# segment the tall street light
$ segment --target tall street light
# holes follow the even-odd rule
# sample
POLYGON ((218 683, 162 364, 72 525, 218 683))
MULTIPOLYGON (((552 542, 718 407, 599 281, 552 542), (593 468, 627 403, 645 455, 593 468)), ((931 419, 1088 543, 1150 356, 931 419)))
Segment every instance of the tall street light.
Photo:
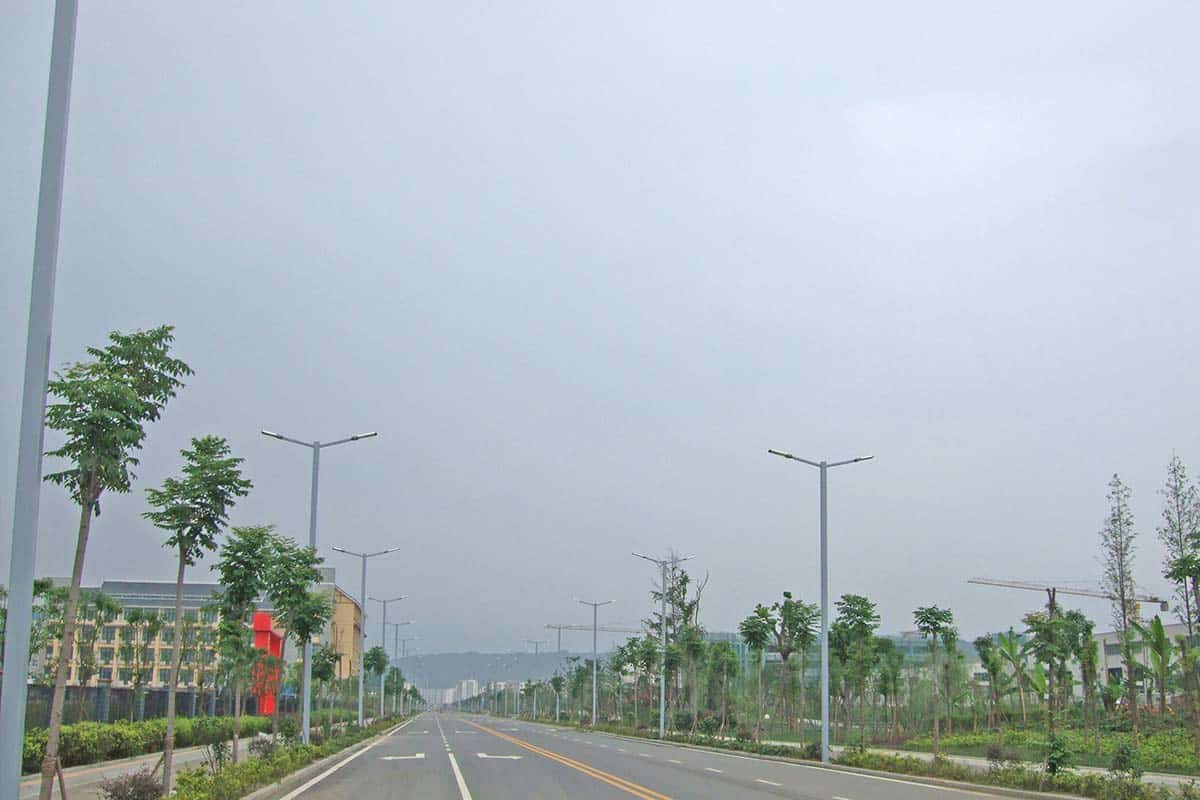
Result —
POLYGON ((827 511, 827 472, 829 468, 867 461, 873 459, 873 455, 834 462, 808 460, 788 453, 774 450, 767 450, 770 454, 809 465, 819 469, 820 502, 819 500, 820 530, 821 654, 821 712, 822 716, 821 743, 821 758, 824 763, 829 764, 829 641, 828 560, 827 511))
MULTIPOLYGON (((416 639, 418 637, 406 637, 402 640, 399 635, 399 628, 404 625, 413 624, 412 620, 395 623, 389 623, 393 628, 394 637, 393 646, 393 657, 398 663, 400 658, 400 650, 401 642, 404 642, 406 653, 406 646, 408 641, 416 639)), ((404 686, 403 681, 401 685, 400 702, 400 711, 402 715, 405 710, 405 693, 403 692, 404 686)))
MULTIPOLYGON (((386 651, 387 608, 390 603, 399 601, 407 598, 407 594, 393 598, 383 599, 372 597, 370 599, 381 603, 382 607, 381 642, 381 646, 386 651)), ((386 668, 380 679, 380 717, 384 717, 384 690, 387 673, 386 668)))
POLYGON ((361 577, 360 606, 362 618, 360 628, 360 653, 358 665, 359 669, 357 714, 357 721, 360 728, 364 726, 364 708, 365 666, 363 662, 365 650, 367 611, 366 571, 367 559, 398 551, 401 547, 394 547, 379 551, 364 553, 355 552, 336 546, 331 549, 337 552, 356 557, 361 558, 361 577))
POLYGON ((661 602, 662 600, 660 624, 662 657, 661 661, 660 684, 659 731, 659 739, 665 738, 666 673, 667 644, 666 601, 668 591, 667 582, 667 573, 668 569, 695 557, 693 556, 672 556, 662 559, 654 558, 634 551, 633 555, 658 565, 661 570, 662 581, 661 586, 661 602))
MULTIPOLYGON (((315 550, 317 546, 317 515, 320 451, 324 448, 375 437, 379 434, 372 432, 359 434, 338 440, 324 443, 317 441, 307 442, 282 435, 273 431, 261 430, 264 436, 310 448, 313 454, 310 499, 309 546, 315 550)), ((307 744, 310 740, 311 671, 312 667, 312 645, 309 641, 304 643, 304 670, 302 678, 301 723, 301 731, 302 741, 307 744)))
MULTIPOLYGON (((535 671, 536 669, 536 658, 539 654, 541 644, 548 644, 548 642, 544 640, 525 640, 525 644, 532 644, 535 649, 535 671)), ((536 721, 537 717, 537 682, 535 681, 533 685, 533 698, 532 719, 536 721)))
POLYGON ((54 11, 47 96, 27 328, 10 555, 6 633, 3 648, 5 674, 0 697, 0 799, 16 800, 19 792, 27 694, 27 683, 40 494, 41 490, 44 419, 50 355, 53 311, 77 11, 77 0, 57 0, 54 11))
POLYGON ((597 682, 598 664, 597 641, 597 617, 598 607, 613 603, 615 601, 610 600, 594 602, 576 598, 579 603, 592 607, 593 611, 593 652, 592 701, 591 726, 594 728, 597 714, 597 682))

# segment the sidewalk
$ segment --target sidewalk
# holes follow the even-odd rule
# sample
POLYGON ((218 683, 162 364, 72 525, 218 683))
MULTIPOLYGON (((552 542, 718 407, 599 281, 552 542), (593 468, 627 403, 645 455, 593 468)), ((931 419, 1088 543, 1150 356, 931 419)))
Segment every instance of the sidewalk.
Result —
MULTIPOLYGON (((1159 784, 1174 787, 1200 781, 1197 777, 1164 773, 1145 772, 1142 778, 1142 782, 1159 784)), ((942 757, 951 762, 967 766, 982 772, 987 771, 991 763, 986 758, 943 753, 942 757)), ((887 749, 873 746, 866 749, 870 752, 893 756, 908 756, 932 762, 933 756, 932 752, 887 749)), ((1100 767, 1079 766, 1071 768, 1078 773, 1107 774, 1108 770, 1100 767)), ((798 743, 776 740, 764 740, 765 744, 797 747, 798 743)), ((832 756, 840 755, 844 748, 840 746, 830 746, 832 756)), ((1028 768, 1037 769, 1041 767, 1038 762, 1020 762, 1028 768)))
MULTIPOLYGON (((69 800, 94 800, 99 797, 100 784, 105 780, 123 774, 137 771, 143 768, 153 768, 161 756, 161 752, 128 758, 63 769, 69 800)), ((203 746, 196 746, 175 751, 173 762, 176 772, 182 767, 195 766, 203 762, 203 746)), ((20 784, 19 800, 37 798, 40 786, 40 775, 24 777, 20 784)), ((240 740, 239 749, 241 758, 249 757, 248 745, 255 737, 247 737, 240 740)), ((57 778, 54 785, 54 797, 60 799, 57 778)))

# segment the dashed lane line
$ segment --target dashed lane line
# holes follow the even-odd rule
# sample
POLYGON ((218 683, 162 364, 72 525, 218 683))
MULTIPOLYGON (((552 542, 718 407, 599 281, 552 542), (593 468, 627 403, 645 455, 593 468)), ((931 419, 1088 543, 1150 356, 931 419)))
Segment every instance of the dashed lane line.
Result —
POLYGON ((760 778, 754 778, 755 782, 758 783, 778 787, 782 786, 782 784, 777 782, 767 780, 760 778))

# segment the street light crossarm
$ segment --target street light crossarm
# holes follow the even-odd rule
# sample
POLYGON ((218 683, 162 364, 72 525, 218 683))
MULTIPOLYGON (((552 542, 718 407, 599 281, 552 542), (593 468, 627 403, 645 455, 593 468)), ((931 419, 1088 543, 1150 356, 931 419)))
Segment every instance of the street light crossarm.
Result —
POLYGON ((260 431, 262 435, 272 438, 310 448, 310 449, 314 447, 314 442, 306 442, 280 434, 276 432, 270 431, 264 429, 260 431))
POLYGON ((869 456, 859 457, 836 462, 828 463, 826 467, 834 467, 868 461, 874 459, 873 455, 869 456))
POLYGON ((822 465, 820 462, 816 462, 785 452, 772 449, 768 449, 768 453, 774 455, 790 460, 801 462, 818 468, 822 465))
POLYGON ((402 548, 397 546, 378 551, 364 554, 364 557, 368 558, 378 556, 395 552, 400 550, 402 548))
POLYGON ((378 602, 385 603, 389 603, 407 599, 408 595, 404 595, 396 597, 385 599, 375 597, 371 595, 368 599, 378 602))
POLYGON ((361 440, 378 436, 378 432, 366 432, 368 433, 357 434, 334 441, 320 443, 316 446, 324 448, 361 440))

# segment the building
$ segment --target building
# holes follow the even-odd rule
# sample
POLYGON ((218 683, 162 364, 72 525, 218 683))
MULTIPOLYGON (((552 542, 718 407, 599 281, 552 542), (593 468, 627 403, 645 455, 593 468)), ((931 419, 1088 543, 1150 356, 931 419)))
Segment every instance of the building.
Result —
MULTIPOLYGON (((76 655, 68 669, 68 685, 78 686, 83 676, 88 687, 104 683, 120 689, 138 684, 144 688, 163 688, 169 684, 171 666, 177 645, 182 649, 178 687, 204 689, 214 685, 219 664, 216 601, 223 589, 216 583, 184 583, 183 588, 184 631, 182 643, 175 643, 175 582, 107 580, 96 586, 82 588, 86 592, 102 592, 122 607, 112 618, 98 619, 93 609, 77 626, 76 655), (156 628, 155 636, 146 635, 156 628)), ((342 658, 346 677, 356 676, 362 650, 360 607, 334 580, 334 570, 323 570, 324 581, 316 588, 331 595, 334 614, 318 644, 332 644, 342 658)), ((32 657, 30 674, 45 676, 59 655, 60 644, 56 639, 32 657)), ((284 648, 285 659, 294 660, 298 655, 293 647, 284 648)), ((258 611, 271 611, 267 604, 259 602, 258 611)), ((65 584, 67 579, 55 579, 56 583, 65 584)))
POLYGON ((467 679, 458 682, 456 691, 458 701, 466 700, 474 697, 479 694, 479 684, 477 680, 473 679, 467 679))

